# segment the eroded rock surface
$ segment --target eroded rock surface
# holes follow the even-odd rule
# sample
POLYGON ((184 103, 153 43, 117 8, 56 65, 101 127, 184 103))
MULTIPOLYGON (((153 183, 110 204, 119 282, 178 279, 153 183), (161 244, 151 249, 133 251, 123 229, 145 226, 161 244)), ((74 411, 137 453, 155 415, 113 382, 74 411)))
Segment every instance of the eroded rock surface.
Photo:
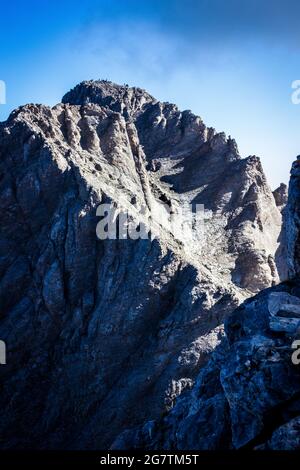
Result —
POLYGON ((286 450, 300 450, 299 418, 300 414, 300 331, 299 222, 300 206, 299 183, 299 159, 292 168, 288 202, 285 210, 289 216, 285 219, 284 231, 287 235, 287 251, 291 279, 275 287, 267 288, 253 298, 248 299, 226 319, 224 338, 212 354, 210 360, 201 370, 192 389, 183 393, 176 401, 172 409, 159 420, 148 422, 142 426, 123 432, 113 443, 112 448, 183 449, 211 450, 226 449, 286 450))
MULTIPOLYGON (((191 387, 197 374, 223 336, 223 322, 227 315, 249 295, 278 282, 278 273, 274 262, 281 222, 281 215, 257 157, 240 158, 235 141, 207 126, 189 111, 182 112, 173 104, 159 102, 143 90, 99 81, 82 83, 64 97, 63 102, 52 108, 41 105, 27 105, 14 111, 6 122, 0 124, 0 200, 1 206, 0 271, 0 338, 7 343, 7 365, 1 368, 1 403, 0 448, 104 448, 109 446, 123 430, 159 417, 167 409, 172 408, 177 396, 191 387), (124 207, 143 206, 154 221, 166 203, 179 218, 179 207, 187 203, 205 204, 205 231, 177 237, 163 225, 155 239, 99 240, 96 236, 98 204, 111 202, 124 207)), ((216 376, 218 406, 208 404, 207 417, 212 411, 216 422, 229 413, 228 401, 216 376)), ((228 441, 224 428, 219 430, 216 439, 228 441)), ((213 397, 210 386, 207 394, 213 397)))
POLYGON ((288 199, 288 188, 286 184, 282 183, 281 183, 279 187, 275 190, 273 192, 274 197, 277 207, 282 211, 285 207, 287 203, 288 199))

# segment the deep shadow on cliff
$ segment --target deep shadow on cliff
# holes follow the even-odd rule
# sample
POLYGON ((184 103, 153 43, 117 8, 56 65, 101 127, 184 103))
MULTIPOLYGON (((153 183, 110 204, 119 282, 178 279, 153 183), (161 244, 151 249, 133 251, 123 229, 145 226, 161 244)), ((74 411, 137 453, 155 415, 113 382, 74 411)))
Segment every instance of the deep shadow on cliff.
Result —
MULTIPOLYGON (((299 186, 300 176, 299 158, 292 166, 288 200, 285 209, 284 224, 281 235, 286 242, 284 249, 287 281, 267 289, 247 300, 230 315, 225 322, 225 337, 212 354, 210 359, 200 372, 191 391, 185 392, 177 400, 172 410, 159 420, 149 421, 142 426, 124 432, 117 438, 112 447, 116 449, 133 448, 175 450, 173 449, 216 450, 242 449, 253 450, 300 450, 300 306, 299 231, 300 197, 299 186)), ((276 198, 279 206, 284 206, 286 189, 281 187, 284 198, 276 198)))

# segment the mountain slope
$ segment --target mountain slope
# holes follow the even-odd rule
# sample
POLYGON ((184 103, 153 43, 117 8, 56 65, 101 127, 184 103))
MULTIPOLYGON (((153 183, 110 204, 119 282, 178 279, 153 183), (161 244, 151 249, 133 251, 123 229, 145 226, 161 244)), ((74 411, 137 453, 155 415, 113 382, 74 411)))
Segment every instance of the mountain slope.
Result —
POLYGON ((205 126, 200 118, 188 111, 180 112, 174 104, 160 103, 143 90, 98 81, 82 83, 64 97, 63 102, 52 108, 41 105, 27 105, 16 110, 0 127, 1 274, 0 291, 1 308, 0 338, 6 342, 8 352, 7 365, 0 368, 2 415, 0 430, 0 447, 5 448, 101 448, 108 447, 122 430, 160 415, 184 389, 192 385, 194 378, 222 337, 222 324, 227 315, 248 296, 279 281, 274 260, 281 223, 281 215, 257 157, 241 159, 234 140, 205 126), (159 228, 159 235, 152 239, 117 239, 99 240, 95 234, 98 222, 97 209, 100 203, 114 203, 122 211, 144 206, 151 229, 159 228), (204 232, 193 229, 182 234, 175 233, 160 218, 168 205, 177 221, 181 216, 180 208, 187 203, 205 204, 204 232))
POLYGON ((179 397, 171 411, 159 420, 149 422, 138 428, 125 431, 114 441, 113 448, 174 449, 218 450, 227 449, 300 450, 300 307, 299 230, 300 198, 299 187, 300 177, 299 159, 293 165, 291 177, 284 229, 287 246, 287 263, 289 267, 290 280, 264 290, 256 296, 247 300, 227 318, 225 325, 226 335, 198 376, 192 390, 179 397))

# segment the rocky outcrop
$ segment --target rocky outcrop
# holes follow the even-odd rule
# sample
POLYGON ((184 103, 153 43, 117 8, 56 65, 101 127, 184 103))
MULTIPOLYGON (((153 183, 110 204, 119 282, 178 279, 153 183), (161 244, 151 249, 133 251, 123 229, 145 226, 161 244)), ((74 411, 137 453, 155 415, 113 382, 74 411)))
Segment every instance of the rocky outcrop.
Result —
POLYGON ((286 220, 285 227, 285 233, 287 249, 287 262, 289 275, 290 277, 299 276, 300 272, 299 262, 300 264, 300 250, 299 229, 300 225, 299 223, 300 209, 299 205, 300 185, 300 157, 298 156, 296 161, 293 164, 291 172, 291 178, 289 192, 289 203, 287 207, 285 216, 286 220))
POLYGON ((300 413, 300 367, 292 362, 293 349, 292 345, 300 334, 299 297, 300 281, 292 281, 267 290, 247 301, 230 316, 225 325, 226 336, 213 354, 207 366, 202 369, 192 390, 178 398, 173 409, 159 421, 148 422, 144 427, 126 431, 113 443, 113 448, 182 449, 195 449, 199 450, 272 448, 279 450, 290 448, 300 448, 300 438, 298 422, 300 413))
POLYGON ((148 422, 142 426, 122 433, 114 442, 112 448, 183 449, 212 450, 229 449, 284 450, 300 450, 300 429, 299 425, 300 409, 300 283, 298 267, 300 256, 297 250, 299 233, 298 226, 299 206, 300 208, 298 161, 292 167, 288 204, 285 210, 288 215, 284 229, 288 240, 287 250, 291 279, 274 287, 264 290, 256 296, 247 300, 229 316, 225 323, 225 334, 222 341, 212 354, 208 364, 202 368, 191 391, 183 393, 176 401, 171 411, 159 420, 148 422))
POLYGON ((276 204, 280 211, 282 215, 283 222, 281 231, 278 239, 279 245, 275 255, 275 260, 280 280, 283 281, 289 279, 287 256, 287 236, 286 229, 289 225, 287 218, 287 206, 286 208, 288 197, 288 189, 286 185, 282 183, 273 193, 276 204))
POLYGON ((273 195, 277 206, 281 211, 282 212, 286 205, 288 200, 288 188, 286 184, 282 183, 281 183, 279 187, 275 190, 273 191, 273 195))
MULTIPOLYGON (((179 395, 192 386, 195 378, 223 336, 223 323, 228 314, 248 296, 277 282, 278 276, 274 260, 281 223, 281 215, 257 157, 240 158, 235 141, 206 127, 200 118, 188 111, 180 112, 175 105, 159 102, 143 90, 100 81, 82 83, 64 97, 63 102, 52 108, 41 105, 27 105, 16 110, 0 127, 0 164, 1 236, 0 241, 1 299, 0 338, 7 344, 7 364, 0 368, 2 415, 0 426, 0 448, 107 448, 123 430, 158 417, 173 405, 179 395), (149 228, 156 236, 145 238, 99 240, 95 234, 98 222, 97 209, 100 203, 113 204, 121 213, 143 207, 149 228), (166 207, 180 226, 183 222, 181 208, 187 204, 204 204, 204 227, 192 226, 182 233, 164 222, 170 217, 166 207)), ((219 407, 214 413, 229 413, 220 387, 219 407)))

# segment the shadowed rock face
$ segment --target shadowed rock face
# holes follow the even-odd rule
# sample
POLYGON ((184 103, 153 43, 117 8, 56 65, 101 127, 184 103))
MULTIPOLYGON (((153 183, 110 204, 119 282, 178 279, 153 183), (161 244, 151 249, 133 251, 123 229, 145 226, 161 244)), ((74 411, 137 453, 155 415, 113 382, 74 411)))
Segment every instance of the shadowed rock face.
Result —
MULTIPOLYGON (((205 126, 201 119, 188 111, 180 112, 175 105, 159 102, 142 90, 100 81, 81 83, 63 98, 63 103, 51 108, 40 105, 27 105, 13 112, 7 121, 0 124, 0 164, 1 236, 0 241, 1 299, 0 338, 7 344, 7 365, 0 368, 2 415, 0 425, 0 447, 6 448, 107 448, 123 430, 160 416, 192 382, 223 335, 222 324, 227 315, 248 296, 277 282, 278 276, 274 260, 281 223, 281 215, 256 156, 241 160, 234 140, 205 126), (110 201, 127 209, 133 204, 145 207, 151 217, 150 229, 158 212, 167 204, 179 218, 178 208, 187 203, 205 204, 205 231, 179 238, 162 225, 156 239, 100 240, 96 237, 97 206, 110 201)), ((215 418, 229 413, 221 388, 215 418)))
POLYGON ((282 228, 279 237, 279 246, 276 252, 275 256, 275 260, 279 276, 282 281, 289 279, 287 253, 287 228, 289 227, 289 223, 287 219, 288 213, 287 203, 288 199, 288 187, 282 183, 273 193, 275 200, 277 206, 281 212, 282 216, 282 228))
POLYGON ((300 179, 298 159, 292 167, 288 201, 285 211, 283 231, 287 241, 286 254, 289 268, 290 280, 264 290, 253 298, 248 299, 229 316, 225 323, 225 337, 212 354, 209 361, 201 370, 191 391, 182 394, 168 414, 159 420, 149 421, 142 426, 123 432, 113 443, 112 448, 183 449, 214 450, 221 449, 300 450, 300 279, 299 225, 300 203, 299 183, 300 179))
POLYGON ((300 235, 299 231, 300 227, 300 209, 299 205, 300 197, 300 157, 298 156, 296 161, 293 164, 291 172, 291 178, 289 190, 289 203, 286 210, 286 225, 285 234, 287 242, 287 263, 290 277, 296 276, 300 276, 300 235))
POLYGON ((279 187, 275 190, 274 189, 273 193, 277 207, 282 211, 285 207, 287 203, 288 199, 288 186, 283 183, 281 183, 279 187))

